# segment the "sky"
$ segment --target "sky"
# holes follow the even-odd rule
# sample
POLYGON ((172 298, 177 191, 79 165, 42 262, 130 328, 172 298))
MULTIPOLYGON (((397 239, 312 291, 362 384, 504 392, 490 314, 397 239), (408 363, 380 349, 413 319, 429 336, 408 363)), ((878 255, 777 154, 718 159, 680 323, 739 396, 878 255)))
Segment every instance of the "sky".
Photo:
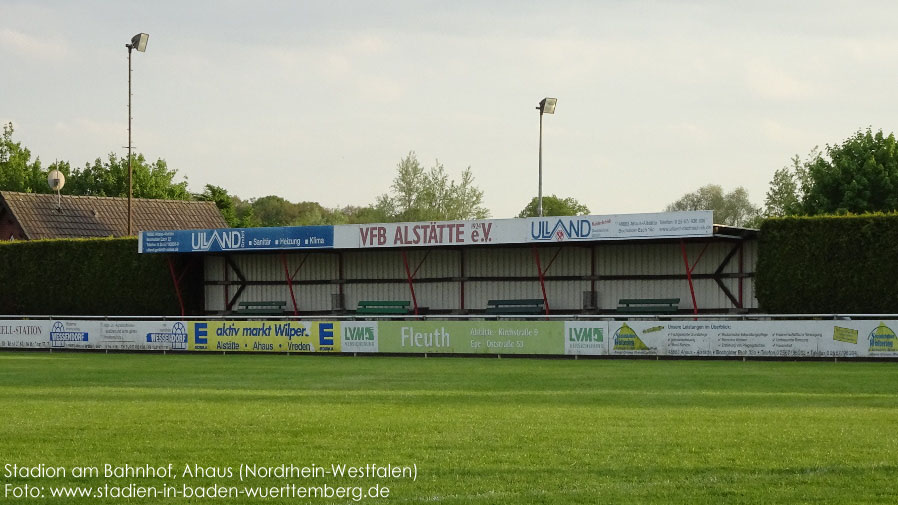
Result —
POLYGON ((543 116, 543 194, 577 198, 595 214, 656 212, 685 194, 713 182, 728 191, 743 185, 756 205, 762 205, 773 172, 817 146, 840 143, 861 129, 896 131, 898 68, 897 2, 799 1, 448 1, 82 1, 0 0, 0 122, 13 122, 15 136, 47 165, 58 159, 80 166, 113 151, 125 156, 127 143, 127 44, 136 32, 150 33, 146 53, 133 52, 133 145, 150 160, 164 159, 195 192, 213 183, 244 199, 276 194, 291 201, 316 201, 327 207, 370 204, 389 190, 398 162, 412 150, 427 169, 440 162, 454 179, 469 166, 494 218, 514 217, 538 191, 540 99, 558 98, 556 114, 543 116))

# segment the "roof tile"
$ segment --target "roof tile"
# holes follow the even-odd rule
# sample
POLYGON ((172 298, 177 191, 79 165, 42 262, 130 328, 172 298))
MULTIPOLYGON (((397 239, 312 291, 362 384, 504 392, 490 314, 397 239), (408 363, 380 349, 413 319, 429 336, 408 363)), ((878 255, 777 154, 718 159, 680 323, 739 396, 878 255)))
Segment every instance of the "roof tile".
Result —
MULTIPOLYGON (((127 236, 128 199, 120 197, 63 196, 57 205, 57 195, 9 192, 0 192, 0 205, 7 206, 20 225, 29 239, 38 239, 68 237, 94 237, 127 236)), ((205 229, 224 228, 228 226, 214 202, 140 199, 136 198, 131 200, 135 235, 137 231, 179 229, 205 229)))

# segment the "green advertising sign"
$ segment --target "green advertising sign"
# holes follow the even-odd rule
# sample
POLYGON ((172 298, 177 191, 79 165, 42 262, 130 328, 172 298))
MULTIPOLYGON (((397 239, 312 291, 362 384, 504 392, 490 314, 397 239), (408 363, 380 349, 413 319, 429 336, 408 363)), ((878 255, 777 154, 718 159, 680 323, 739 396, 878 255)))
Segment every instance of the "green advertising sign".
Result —
POLYGON ((384 321, 378 323, 379 351, 397 353, 535 354, 564 354, 564 322, 550 321, 384 321))

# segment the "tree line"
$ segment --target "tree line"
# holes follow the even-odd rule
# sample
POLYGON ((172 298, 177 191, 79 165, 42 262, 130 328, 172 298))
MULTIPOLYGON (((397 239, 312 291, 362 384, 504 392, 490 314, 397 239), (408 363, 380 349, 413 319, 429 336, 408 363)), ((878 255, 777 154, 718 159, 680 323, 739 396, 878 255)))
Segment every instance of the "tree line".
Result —
POLYGON ((757 227, 763 219, 774 217, 858 214, 898 211, 898 146, 893 132, 887 135, 881 130, 874 132, 869 128, 857 132, 840 143, 828 144, 821 150, 816 146, 803 161, 797 154, 788 164, 774 173, 762 207, 753 205, 743 186, 726 193, 720 185, 708 184, 666 206, 666 211, 713 209, 715 223, 737 226, 757 227))
MULTIPOLYGON (((458 180, 451 178, 439 160, 426 169, 413 150, 399 160, 390 189, 368 205, 329 208, 313 201, 291 202, 275 194, 246 200, 214 184, 206 184, 198 194, 188 191, 186 177, 178 179, 177 170, 169 167, 163 158, 150 162, 140 153, 132 157, 133 195, 138 198, 172 199, 214 201, 231 227, 283 226, 411 221, 483 219, 491 215, 483 203, 483 192, 476 184, 471 167, 465 168, 458 180)), ((803 161, 797 154, 788 164, 774 173, 762 207, 754 205, 743 186, 727 192, 720 185, 708 184, 666 206, 663 211, 713 210, 716 224, 757 227, 764 218, 785 216, 885 212, 898 211, 898 146, 894 135, 868 129, 859 131, 840 143, 826 145, 824 149, 814 148, 803 161)), ((113 153, 75 168, 66 161, 57 161, 44 168, 39 157, 33 159, 30 150, 14 140, 12 123, 7 123, 0 138, 0 190, 39 193, 51 193, 45 174, 56 168, 66 175, 65 194, 126 197, 128 193, 128 158, 113 153)), ((548 195, 543 198, 544 216, 589 215, 590 210, 575 199, 548 195)), ((537 216, 537 198, 533 197, 516 217, 537 216)))
MULTIPOLYGON (((466 168, 457 180, 450 177, 443 165, 437 160, 431 168, 425 168, 412 150, 401 159, 388 193, 381 194, 373 203, 361 206, 351 205, 340 208, 327 208, 316 202, 306 201, 293 203, 275 194, 246 200, 215 184, 206 184, 200 194, 188 191, 186 178, 178 178, 177 170, 170 168, 162 158, 150 163, 141 153, 132 156, 133 197, 139 198, 212 201, 217 205, 230 227, 287 226, 384 222, 481 219, 490 217, 490 212, 483 204, 483 192, 476 184, 471 167, 466 168)), ((66 161, 57 161, 44 168, 39 157, 32 158, 31 151, 13 138, 14 130, 12 123, 3 125, 3 134, 0 140, 0 190, 36 193, 51 193, 46 178, 49 171, 56 169, 66 176, 65 194, 126 197, 128 193, 128 158, 112 153, 77 168, 66 161)), ((590 209, 571 198, 560 198, 553 195, 544 197, 544 215, 575 215, 588 214, 590 209)), ((536 216, 536 197, 520 212, 519 217, 536 216)))

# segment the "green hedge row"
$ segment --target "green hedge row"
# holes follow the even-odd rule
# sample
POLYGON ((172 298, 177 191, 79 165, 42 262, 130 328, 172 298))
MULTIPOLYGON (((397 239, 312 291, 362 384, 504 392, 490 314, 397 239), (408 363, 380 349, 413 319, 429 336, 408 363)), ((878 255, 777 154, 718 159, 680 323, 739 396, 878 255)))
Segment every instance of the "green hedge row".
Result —
POLYGON ((756 293, 762 311, 773 313, 898 313, 898 214, 873 214, 856 216, 831 216, 769 219, 761 225, 758 262, 756 273, 756 293))
MULTIPOLYGON (((157 254, 137 254, 137 238, 110 238, 106 239, 76 239, 0 242, 0 314, 99 315, 180 315, 180 309, 166 256, 157 254)), ((180 285, 188 287, 188 291, 183 293, 188 314, 202 313, 202 292, 197 293, 197 288, 202 286, 201 269, 195 267, 192 274, 185 276, 180 285)), ((182 272, 183 266, 176 263, 176 272, 182 272)))

